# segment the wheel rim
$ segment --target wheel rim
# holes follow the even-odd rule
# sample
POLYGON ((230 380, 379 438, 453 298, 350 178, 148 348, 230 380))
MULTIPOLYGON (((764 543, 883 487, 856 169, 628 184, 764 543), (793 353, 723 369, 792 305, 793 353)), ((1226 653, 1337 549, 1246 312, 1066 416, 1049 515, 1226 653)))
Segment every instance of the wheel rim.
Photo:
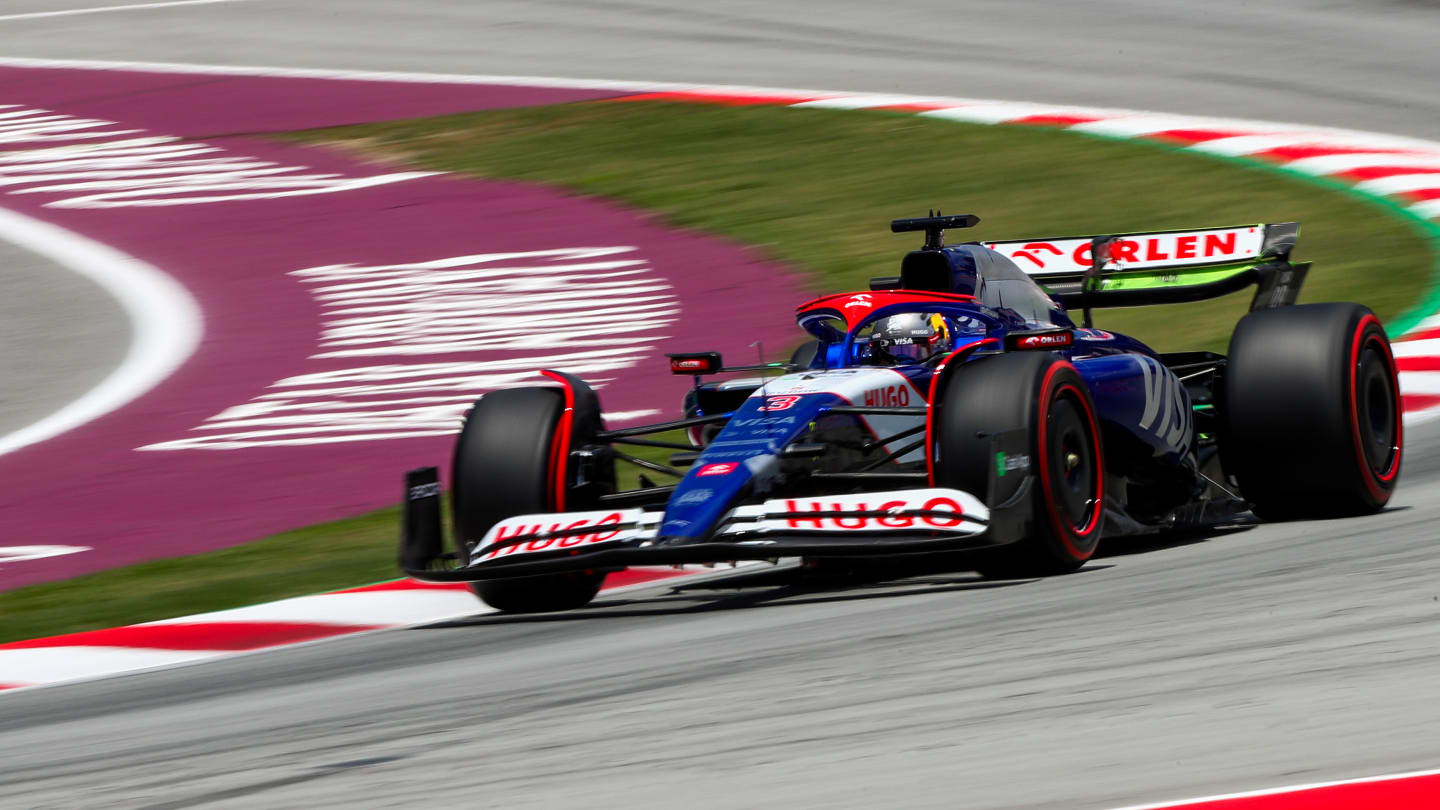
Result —
POLYGON ((1356 405, 1361 445, 1366 463, 1377 477, 1386 477, 1393 465, 1397 445, 1398 411, 1394 396, 1395 389, 1388 360, 1371 340, 1361 353, 1356 370, 1356 405))
POLYGON ((1046 434, 1049 475, 1053 485, 1052 494, 1061 516, 1074 534, 1086 534, 1091 524, 1095 507, 1094 494, 1096 490, 1094 449, 1084 417, 1069 397, 1063 397, 1056 400, 1050 409, 1046 434))

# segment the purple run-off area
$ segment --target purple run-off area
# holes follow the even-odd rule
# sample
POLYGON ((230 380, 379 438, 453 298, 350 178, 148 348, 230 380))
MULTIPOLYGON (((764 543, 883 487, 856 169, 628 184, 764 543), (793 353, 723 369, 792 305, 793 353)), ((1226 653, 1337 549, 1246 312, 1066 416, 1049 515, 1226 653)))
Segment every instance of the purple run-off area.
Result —
POLYGON ((203 342, 178 372, 121 409, 48 441, 0 457, 0 520, 7 545, 87 545, 91 551, 0 566, 0 590, 122 565, 226 547, 289 529, 362 513, 398 502, 404 470, 447 461, 452 439, 434 423, 489 387, 543 382, 532 370, 543 364, 601 380, 604 408, 632 421, 676 414, 687 380, 669 375, 663 351, 713 349, 749 359, 758 339, 773 351, 798 342, 792 308, 807 293, 796 274, 721 239, 665 227, 641 212, 535 185, 471 180, 451 175, 412 176, 333 152, 223 133, 276 131, 491 108, 592 100, 609 94, 532 88, 0 68, 0 112, 45 125, 0 141, 0 205, 116 248, 167 272, 191 293, 204 315, 203 342), (456 318, 453 331, 434 327, 441 316, 456 318))

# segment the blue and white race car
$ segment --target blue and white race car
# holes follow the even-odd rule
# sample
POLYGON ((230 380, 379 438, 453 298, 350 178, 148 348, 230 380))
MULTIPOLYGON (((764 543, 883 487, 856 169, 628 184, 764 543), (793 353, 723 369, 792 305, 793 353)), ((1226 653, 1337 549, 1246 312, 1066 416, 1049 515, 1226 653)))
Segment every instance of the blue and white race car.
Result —
POLYGON ((1386 504, 1398 480, 1403 441, 1396 367, 1385 332, 1367 307, 1340 303, 1294 305, 1308 264, 1290 262, 1297 224, 944 245, 944 230, 975 225, 976 216, 931 216, 892 222, 892 231, 925 231, 925 245, 903 257, 899 276, 873 279, 869 291, 827 295, 799 306, 797 320, 810 337, 788 363, 730 368, 713 352, 670 354, 671 371, 696 377, 680 420, 624 429, 607 429, 597 395, 584 381, 559 371, 542 371, 556 385, 495 391, 478 400, 466 419, 452 459, 453 552, 443 551, 437 469, 408 473, 401 568, 419 580, 467 582, 490 606, 516 612, 571 609, 590 602, 608 573, 630 566, 792 558, 852 560, 935 554, 995 577, 1064 573, 1082 566, 1106 537, 1216 524, 1251 510, 1266 520, 1374 512, 1386 504), (1210 352, 1157 353, 1135 339, 1092 327, 1091 309, 1190 301, 1227 294, 1251 285, 1258 289, 1224 356, 1210 352), (617 488, 619 464, 641 467, 636 488, 617 488), (708 381, 703 377, 730 371, 750 376, 708 381))

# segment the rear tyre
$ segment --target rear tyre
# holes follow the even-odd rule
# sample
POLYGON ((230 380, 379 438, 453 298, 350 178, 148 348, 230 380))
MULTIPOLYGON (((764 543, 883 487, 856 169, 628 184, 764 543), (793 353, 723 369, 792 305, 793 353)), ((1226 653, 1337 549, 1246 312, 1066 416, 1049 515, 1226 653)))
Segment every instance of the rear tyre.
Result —
POLYGON ((1222 462, 1257 515, 1269 520, 1333 517, 1376 512, 1388 502, 1398 480, 1403 444, 1398 374, 1388 340, 1378 320, 1368 308, 1357 304, 1325 303, 1251 312, 1240 321, 1231 339, 1222 399, 1220 445, 1222 462))
MULTIPOLYGON (((467 416, 455 448, 452 473, 452 505, 456 539, 462 558, 468 553, 469 544, 477 543, 496 522, 515 515, 556 511, 554 465, 557 426, 563 409, 563 392, 548 388, 521 388, 496 391, 481 397, 467 416)), ((562 574, 470 583, 471 590, 486 603, 500 611, 522 613, 576 609, 589 603, 599 590, 605 574, 562 574)))
POLYGON ((994 500, 989 492, 992 436, 1017 430, 1025 432, 1035 490, 1030 500, 1033 505, 1025 540, 975 554, 973 568, 991 577, 1035 576, 1070 572, 1082 566, 1094 553, 1103 530, 1104 460, 1096 411, 1083 378, 1069 362, 1054 353, 1025 353, 1005 354, 969 363, 952 372, 944 382, 939 413, 936 483, 994 500))

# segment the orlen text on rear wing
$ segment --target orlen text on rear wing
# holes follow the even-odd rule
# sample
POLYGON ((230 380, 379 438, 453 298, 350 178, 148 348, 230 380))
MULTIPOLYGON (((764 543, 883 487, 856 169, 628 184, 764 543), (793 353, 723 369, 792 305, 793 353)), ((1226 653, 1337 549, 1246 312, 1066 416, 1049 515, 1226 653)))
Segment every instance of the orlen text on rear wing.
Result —
POLYGON ((1223 296, 1253 284, 1258 285, 1251 310, 1293 305, 1310 263, 1291 264, 1289 257, 1298 237, 1299 223, 1290 222, 1219 228, 1034 239, 983 243, 987 247, 1005 255, 1040 283, 1066 308, 1134 306, 1192 301, 1223 296))

